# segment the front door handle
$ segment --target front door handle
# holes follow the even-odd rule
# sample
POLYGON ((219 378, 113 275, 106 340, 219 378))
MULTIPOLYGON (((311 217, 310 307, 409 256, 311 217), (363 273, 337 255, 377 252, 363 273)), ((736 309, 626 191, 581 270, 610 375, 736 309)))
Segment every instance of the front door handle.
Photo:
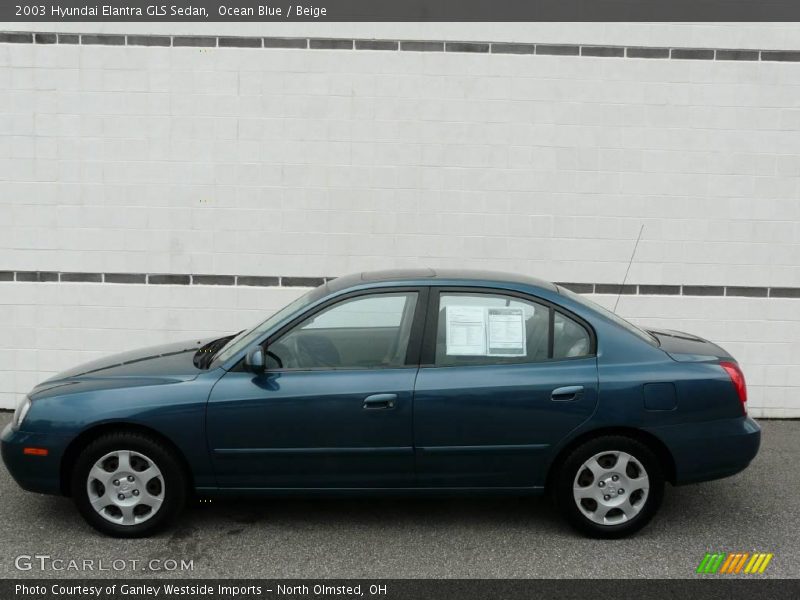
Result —
POLYGON ((372 410, 381 409, 392 409, 395 407, 395 403, 397 399, 397 394, 391 393, 382 393, 380 394, 376 394, 366 397, 363 402, 363 408, 372 410))
POLYGON ((580 398, 583 394, 584 390, 584 386, 567 386, 558 388, 552 391, 551 396, 551 400, 556 401, 572 401, 580 398))

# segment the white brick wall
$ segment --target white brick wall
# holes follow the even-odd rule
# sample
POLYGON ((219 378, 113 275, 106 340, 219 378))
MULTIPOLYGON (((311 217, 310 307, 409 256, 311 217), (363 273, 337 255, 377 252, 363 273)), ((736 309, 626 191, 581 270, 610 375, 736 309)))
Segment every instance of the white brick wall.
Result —
POLYGON ((0 283, 0 407, 11 407, 35 384, 48 377, 78 364, 117 352, 169 342, 232 333, 253 325, 306 291, 301 288, 284 288, 147 285, 127 285, 76 283, 14 283, 0 283))
POLYGON ((186 35, 237 35, 341 37, 370 39, 379 38, 419 40, 487 41, 553 43, 568 43, 658 46, 791 49, 800 49, 800 38, 797 24, 791 23, 558 23, 336 23, 329 22, 217 23, 188 22, 180 23, 126 23, 122 22, 86 23, 16 23, 12 26, 18 31, 42 31, 44 26, 49 31, 91 33, 167 34, 186 35))
MULTIPOLYGON (((489 268, 524 272, 559 281, 620 282, 641 223, 646 229, 628 280, 633 283, 800 287, 800 63, 698 61, 363 51, 209 49, 0 44, 0 270, 199 273, 308 276, 333 276, 364 269, 417 265, 489 268)), ((9 406, 45 375, 97 355, 159 341, 237 330, 282 304, 300 290, 0 282, 0 407, 9 406)), ((753 414, 800 417, 800 299, 624 297, 619 312, 638 321, 696 332, 721 343, 742 360, 750 385, 753 414)), ((338 36, 795 49, 800 25, 423 25, 395 24, 309 25, 153 24, 149 32, 338 36)), ((59 24, 61 31, 142 32, 144 25, 59 24)))
MULTIPOLYGON (((162 286, 0 282, 0 406, 12 406, 24 393, 41 380, 74 365, 116 352, 166 342, 231 333, 249 326, 286 304, 305 291, 302 287, 294 289, 203 286, 162 286)), ((795 357, 800 336, 800 323, 795 299, 776 299, 622 296, 617 311, 636 323, 689 331, 718 342, 740 360, 748 380, 750 413, 755 416, 796 417, 798 413, 796 394, 800 384, 800 374, 795 357)), ((591 298, 611 308, 616 300, 614 296, 595 295, 591 298)))

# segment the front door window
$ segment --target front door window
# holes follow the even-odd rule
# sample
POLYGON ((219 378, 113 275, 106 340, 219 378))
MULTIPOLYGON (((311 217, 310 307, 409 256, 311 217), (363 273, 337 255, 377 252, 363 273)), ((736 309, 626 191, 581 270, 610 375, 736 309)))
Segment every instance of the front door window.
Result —
POLYGON ((398 367, 405 366, 412 323, 417 302, 417 292, 394 292, 373 294, 347 299, 317 313, 302 322, 268 347, 269 368, 298 369, 368 369, 398 367))

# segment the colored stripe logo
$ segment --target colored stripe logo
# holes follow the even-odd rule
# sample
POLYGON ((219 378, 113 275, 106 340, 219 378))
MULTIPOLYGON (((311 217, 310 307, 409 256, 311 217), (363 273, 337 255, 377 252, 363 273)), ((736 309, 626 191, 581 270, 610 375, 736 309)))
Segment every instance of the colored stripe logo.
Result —
POLYGON ((701 574, 759 574, 764 573, 774 555, 771 553, 749 553, 745 552, 725 553, 719 552, 717 553, 706 553, 704 557, 697 568, 696 573, 701 574))

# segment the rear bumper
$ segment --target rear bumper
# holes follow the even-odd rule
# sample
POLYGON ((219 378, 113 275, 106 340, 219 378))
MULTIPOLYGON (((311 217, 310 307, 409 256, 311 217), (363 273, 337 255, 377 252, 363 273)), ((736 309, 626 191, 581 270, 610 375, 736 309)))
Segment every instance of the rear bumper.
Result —
POLYGON ((60 477, 60 464, 64 449, 68 442, 68 438, 51 434, 32 433, 20 431, 14 431, 9 423, 0 435, 0 449, 2 453, 2 459, 13 478, 23 489, 34 492, 50 494, 61 494, 60 477), (24 447, 48 448, 48 456, 38 456, 26 455, 22 452, 24 447))
POLYGON ((675 484, 680 485, 728 477, 745 469, 757 454, 760 446, 761 428, 754 420, 748 417, 696 423, 689 423, 647 429, 653 434, 663 441, 672 454, 675 464, 675 484))

